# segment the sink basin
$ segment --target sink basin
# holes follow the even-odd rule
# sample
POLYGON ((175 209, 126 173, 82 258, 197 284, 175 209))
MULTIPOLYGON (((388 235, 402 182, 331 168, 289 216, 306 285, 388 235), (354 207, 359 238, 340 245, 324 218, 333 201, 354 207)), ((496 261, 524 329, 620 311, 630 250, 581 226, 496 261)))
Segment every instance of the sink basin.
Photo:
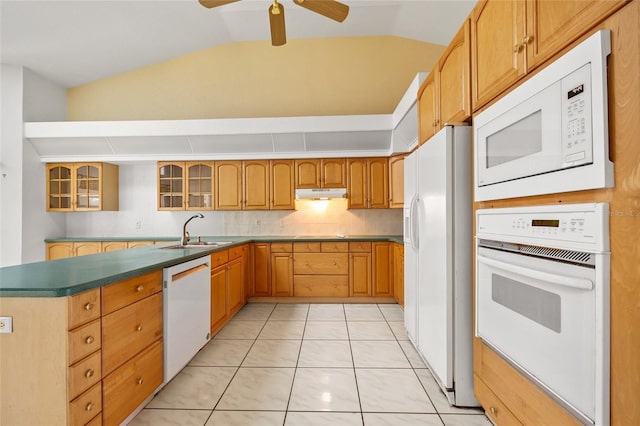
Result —
POLYGON ((221 242, 199 241, 196 242, 191 242, 185 245, 180 244, 164 247, 161 249, 189 249, 200 248, 202 249, 219 247, 233 243, 231 242, 221 242))

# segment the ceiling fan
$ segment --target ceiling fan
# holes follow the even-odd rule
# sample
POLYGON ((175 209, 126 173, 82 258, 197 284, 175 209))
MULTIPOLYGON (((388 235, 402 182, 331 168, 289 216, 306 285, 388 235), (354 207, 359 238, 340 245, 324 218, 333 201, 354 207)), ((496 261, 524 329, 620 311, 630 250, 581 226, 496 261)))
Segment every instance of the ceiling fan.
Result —
MULTIPOLYGON (((349 6, 334 0, 293 0, 295 4, 319 14, 339 22, 343 22, 347 17, 349 10, 349 6)), ((286 44, 286 35, 284 19, 284 6, 276 0, 273 0, 273 4, 269 8, 269 16, 271 35, 271 41, 273 46, 280 46, 286 44)), ((200 4, 207 8, 211 8, 239 1, 240 0, 199 0, 200 4)))

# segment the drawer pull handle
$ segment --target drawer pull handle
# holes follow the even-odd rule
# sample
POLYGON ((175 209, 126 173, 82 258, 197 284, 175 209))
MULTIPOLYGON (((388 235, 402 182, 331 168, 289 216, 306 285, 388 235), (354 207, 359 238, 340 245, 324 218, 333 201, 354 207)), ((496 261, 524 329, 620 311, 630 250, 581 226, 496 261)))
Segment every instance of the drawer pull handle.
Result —
POLYGON ((85 373, 85 377, 88 378, 92 378, 95 373, 96 372, 92 369, 88 369, 85 373))
POLYGON ((85 311, 89 311, 93 309, 94 305, 94 304, 89 302, 84 305, 84 309, 85 311))
POLYGON ((136 291, 139 292, 141 292, 144 288, 144 286, 143 285, 139 285, 136 287, 136 291))
POLYGON ((335 260, 333 263, 334 266, 337 266, 337 262, 335 260))
POLYGON ((144 383, 144 381, 142 377, 139 377, 137 380, 137 384, 140 385, 144 383))
POLYGON ((85 407, 85 411, 89 412, 90 410, 91 412, 94 406, 92 402, 88 402, 90 403, 87 403, 85 407))
POLYGON ((495 416, 496 415, 498 411, 497 408, 496 408, 492 406, 491 408, 490 406, 490 410, 489 410, 491 414, 495 416))
POLYGON ((143 328, 141 324, 138 324, 136 328, 136 331, 140 332, 140 330, 141 332, 143 328))
POLYGON ((85 343, 88 344, 92 344, 94 341, 95 340, 93 336, 88 336, 87 338, 86 336, 85 343))

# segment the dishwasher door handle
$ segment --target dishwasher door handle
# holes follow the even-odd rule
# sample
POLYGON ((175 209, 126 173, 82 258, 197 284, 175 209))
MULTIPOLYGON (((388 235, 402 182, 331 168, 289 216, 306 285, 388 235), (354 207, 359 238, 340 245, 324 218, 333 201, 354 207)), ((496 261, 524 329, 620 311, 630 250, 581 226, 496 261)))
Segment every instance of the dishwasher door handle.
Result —
POLYGON ((188 276, 208 268, 209 264, 202 264, 186 270, 172 275, 171 278, 172 282, 175 282, 188 276))

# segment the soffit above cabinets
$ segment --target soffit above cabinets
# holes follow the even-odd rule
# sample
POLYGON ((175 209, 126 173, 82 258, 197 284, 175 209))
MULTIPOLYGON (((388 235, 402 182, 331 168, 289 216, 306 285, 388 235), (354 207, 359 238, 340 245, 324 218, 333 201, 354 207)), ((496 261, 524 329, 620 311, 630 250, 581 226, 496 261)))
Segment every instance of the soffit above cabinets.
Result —
POLYGON ((419 86, 427 73, 419 73, 412 83, 393 114, 337 116, 259 118, 187 120, 71 122, 30 122, 24 124, 24 136, 33 146, 43 162, 87 161, 101 161, 118 163, 172 160, 223 159, 309 158, 386 156, 396 153, 408 152, 416 145, 418 132, 416 97, 419 86))

